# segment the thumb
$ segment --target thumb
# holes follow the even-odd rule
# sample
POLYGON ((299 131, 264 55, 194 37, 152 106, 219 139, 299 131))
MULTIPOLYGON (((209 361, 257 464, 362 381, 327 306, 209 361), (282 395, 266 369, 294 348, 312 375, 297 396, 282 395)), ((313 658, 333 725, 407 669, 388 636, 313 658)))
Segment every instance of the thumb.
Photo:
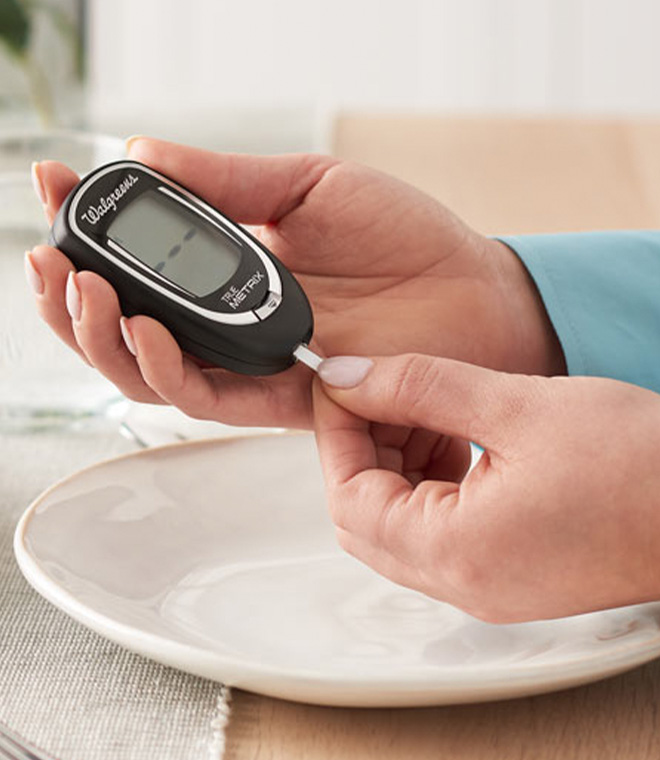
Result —
POLYGON ((528 421, 528 415, 538 393, 538 378, 500 372, 448 359, 416 354, 387 357, 370 357, 339 356, 324 360, 317 370, 327 395, 334 401, 354 414, 372 421, 428 429, 475 442, 484 448, 497 450, 519 433, 528 421))

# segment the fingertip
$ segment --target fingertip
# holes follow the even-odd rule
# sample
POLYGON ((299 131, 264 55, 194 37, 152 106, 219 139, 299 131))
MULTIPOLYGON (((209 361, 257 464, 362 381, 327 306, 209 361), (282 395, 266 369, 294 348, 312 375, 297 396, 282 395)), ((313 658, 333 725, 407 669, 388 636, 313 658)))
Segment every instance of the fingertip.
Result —
POLYGON ((105 278, 93 271, 89 270, 82 270, 77 273, 77 278, 85 289, 87 291, 93 293, 95 298, 97 297, 97 292, 111 293, 116 296, 114 289, 110 283, 105 278))
POLYGON ((139 134, 128 137, 126 141, 126 148, 127 156, 131 159, 149 165, 156 162, 158 157, 159 149, 165 142, 158 139, 139 134))
POLYGON ((315 430, 318 437, 333 430, 353 427, 357 429, 369 424, 341 406, 334 400, 328 388, 317 374, 312 383, 312 394, 315 430))
POLYGON ((57 212, 69 193, 79 181, 79 176, 71 169, 60 162, 49 160, 39 161, 36 168, 36 172, 40 188, 38 194, 44 198, 43 202, 49 223, 53 220, 57 212))
POLYGON ((151 343, 153 341, 158 341, 164 337, 168 337, 174 340, 169 330, 159 321, 149 316, 142 314, 126 317, 127 323, 130 327, 134 335, 138 335, 140 341, 151 343))
POLYGON ((80 178, 76 172, 65 164, 59 161, 47 159, 38 162, 39 174, 46 190, 51 189, 56 189, 63 185, 77 184, 80 178))
POLYGON ((152 383, 160 385, 159 380, 164 373, 177 372, 183 368, 184 360, 183 354, 176 340, 169 330, 161 323, 147 315, 135 315, 120 322, 120 326, 127 334, 124 339, 129 349, 138 359, 145 381, 152 387, 152 383), (132 348, 128 345, 128 341, 132 341, 132 348))
POLYGON ((65 282, 69 272, 76 270, 70 261, 61 251, 47 245, 40 244, 34 247, 29 253, 29 259, 30 263, 38 272, 44 283, 44 292, 47 296, 50 293, 64 291, 65 282))
POLYGON ((54 254, 58 253, 58 249, 55 248, 47 244, 39 243, 32 248, 30 252, 31 256, 35 259, 41 260, 43 256, 44 257, 49 257, 54 254))
POLYGON ((125 147, 126 153, 130 156, 134 147, 138 141, 142 140, 147 139, 145 135, 139 134, 133 134, 125 139, 125 147))
POLYGON ((120 319, 120 331, 125 344, 129 352, 136 357, 138 356, 138 351, 133 334, 129 319, 123 316, 120 319))
POLYGON ((113 313, 119 313, 121 309, 118 296, 113 286, 100 275, 92 271, 84 270, 75 273, 75 279, 72 271, 68 277, 69 282, 75 282, 83 300, 94 307, 95 320, 100 315, 108 316, 113 313))
POLYGON ((312 391, 312 398, 314 405, 324 403, 323 401, 324 397, 327 398, 324 389, 323 384, 317 374, 312 377, 311 389, 312 391))
POLYGON ((46 205, 47 201, 41 170, 39 162, 33 161, 31 167, 31 178, 35 192, 42 205, 46 205))
POLYGON ((350 389, 359 385, 366 377, 374 365, 373 360, 367 357, 351 356, 337 356, 322 360, 317 371, 318 377, 323 383, 331 388, 344 389, 350 389))
POLYGON ((80 321, 82 314, 82 296, 76 278, 76 272, 70 271, 66 280, 65 295, 65 304, 68 312, 73 322, 76 323, 80 321))
POLYGON ((32 257, 31 251, 26 251, 24 259, 25 271, 26 278, 34 294, 38 296, 44 295, 45 287, 44 280, 32 257))
POLYGON ((214 389, 201 368, 193 361, 184 355, 173 335, 163 324, 152 318, 144 315, 137 315, 124 321, 121 326, 130 333, 123 338, 127 343, 133 341, 136 359, 142 377, 147 386, 161 398, 180 409, 189 416, 196 418, 208 418, 217 401, 214 389))

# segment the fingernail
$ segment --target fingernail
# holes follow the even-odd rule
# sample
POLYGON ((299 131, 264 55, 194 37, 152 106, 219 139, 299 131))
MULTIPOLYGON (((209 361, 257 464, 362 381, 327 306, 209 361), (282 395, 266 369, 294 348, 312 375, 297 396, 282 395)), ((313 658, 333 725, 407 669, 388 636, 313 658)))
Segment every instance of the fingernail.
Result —
POLYGON ((40 201, 43 205, 47 205, 47 198, 40 170, 39 162, 33 162, 31 166, 31 176, 34 189, 40 201))
POLYGON ((72 319, 76 322, 80 320, 82 311, 82 303, 81 296, 76 279, 75 273, 71 271, 68 276, 66 286, 66 307, 72 319))
POLYGON ((354 356, 340 356, 326 359, 319 364, 318 373, 321 380, 325 383, 334 387, 347 389, 354 387, 361 383, 369 372, 373 365, 373 361, 367 358, 354 356))
POLYGON ((144 139, 144 135, 136 134, 137 135, 132 135, 128 137, 125 141, 125 145, 126 153, 129 154, 134 144, 139 140, 144 139))
POLYGON ((37 269, 32 259, 31 251, 25 251, 25 270, 27 281, 35 294, 40 295, 44 293, 45 288, 43 279, 37 269))
POLYGON ((128 324, 127 318, 121 316, 120 323, 120 328, 122 336, 127 348, 132 355, 137 357, 137 349, 132 333, 128 324))

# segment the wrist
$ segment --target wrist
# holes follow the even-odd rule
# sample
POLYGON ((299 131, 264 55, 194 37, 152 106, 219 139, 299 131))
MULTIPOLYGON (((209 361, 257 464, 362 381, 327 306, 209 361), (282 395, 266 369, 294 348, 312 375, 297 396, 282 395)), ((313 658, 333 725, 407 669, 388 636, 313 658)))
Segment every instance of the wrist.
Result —
POLYGON ((493 265, 491 270, 498 298, 500 315, 499 326, 500 350, 502 358, 502 366, 508 371, 549 376, 566 374, 566 361, 557 335, 536 285, 523 263, 513 250, 499 240, 489 239, 485 241, 488 260, 493 265))

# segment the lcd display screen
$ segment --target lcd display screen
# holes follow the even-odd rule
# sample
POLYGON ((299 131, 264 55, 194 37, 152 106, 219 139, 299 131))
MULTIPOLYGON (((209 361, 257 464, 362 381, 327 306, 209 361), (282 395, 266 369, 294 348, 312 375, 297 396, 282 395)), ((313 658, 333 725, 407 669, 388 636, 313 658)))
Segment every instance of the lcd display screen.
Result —
POLYGON ((159 191, 151 190, 144 193, 119 213, 108 229, 107 236, 128 251, 142 262, 174 283, 197 296, 202 297, 216 290, 229 280, 238 269, 241 258, 240 246, 201 217, 159 191))

